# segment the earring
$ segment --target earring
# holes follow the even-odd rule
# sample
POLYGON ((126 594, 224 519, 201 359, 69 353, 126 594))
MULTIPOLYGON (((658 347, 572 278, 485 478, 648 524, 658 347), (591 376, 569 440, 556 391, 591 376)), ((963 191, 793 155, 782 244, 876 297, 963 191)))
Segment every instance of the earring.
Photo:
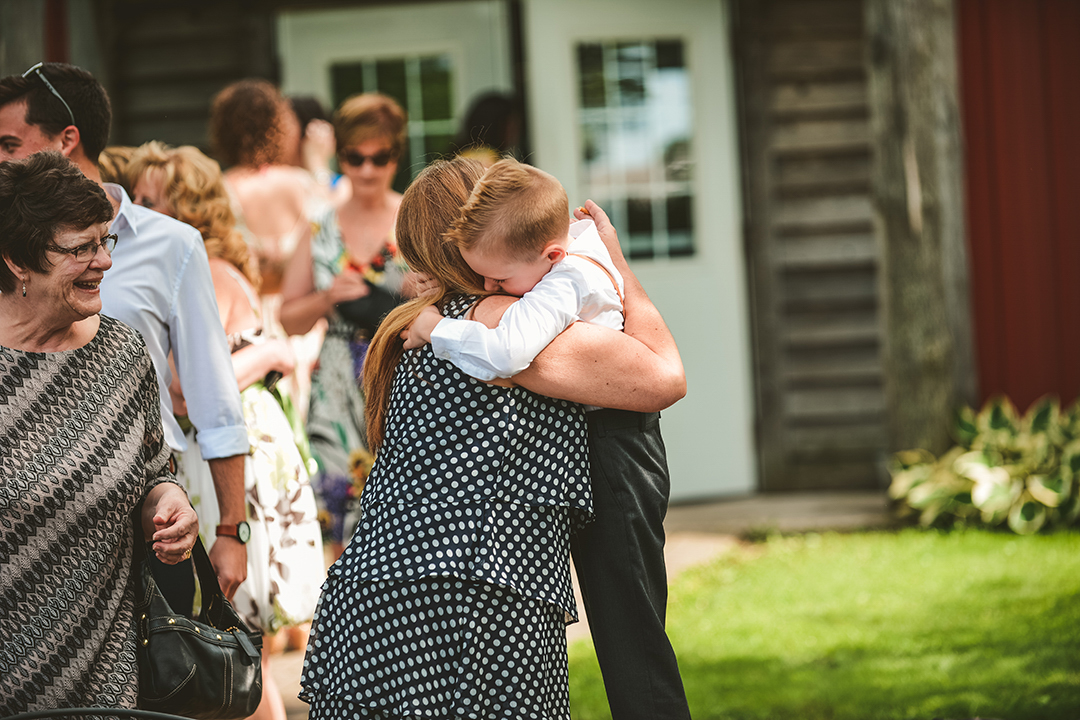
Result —
POLYGON ((22 297, 26 298, 26 288, 25 281, 24 279, 22 286, 22 297))

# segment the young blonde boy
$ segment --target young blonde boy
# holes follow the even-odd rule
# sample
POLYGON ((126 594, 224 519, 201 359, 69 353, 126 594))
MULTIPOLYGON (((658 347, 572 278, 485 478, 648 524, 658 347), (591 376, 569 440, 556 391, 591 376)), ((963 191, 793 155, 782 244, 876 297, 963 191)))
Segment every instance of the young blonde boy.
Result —
POLYGON ((623 329, 623 282, 593 224, 589 219, 570 223, 567 193, 555 178, 537 168, 504 158, 485 172, 446 238, 456 244, 468 265, 485 279, 485 289, 522 297, 505 312, 496 329, 467 319, 444 318, 434 307, 426 309, 406 332, 406 350, 431 342, 435 355, 452 363, 468 374, 484 381, 513 376, 527 368, 538 353, 574 321, 585 321, 618 330, 623 329))

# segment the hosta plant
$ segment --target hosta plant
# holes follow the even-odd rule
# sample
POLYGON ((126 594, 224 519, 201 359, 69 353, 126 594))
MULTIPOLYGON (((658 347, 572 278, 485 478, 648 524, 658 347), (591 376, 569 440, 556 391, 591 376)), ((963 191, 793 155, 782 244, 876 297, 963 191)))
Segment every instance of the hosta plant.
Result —
POLYGON ((1080 516, 1080 401, 1062 411, 1056 398, 1045 397, 1035 402, 1022 417, 1006 397, 990 398, 979 413, 968 407, 958 413, 954 431, 958 445, 937 458, 923 449, 900 452, 892 458, 890 496, 897 501, 902 514, 918 513, 922 525, 963 524, 998 526, 1005 524, 1018 534, 1030 534, 1044 529, 1074 524, 1080 516))

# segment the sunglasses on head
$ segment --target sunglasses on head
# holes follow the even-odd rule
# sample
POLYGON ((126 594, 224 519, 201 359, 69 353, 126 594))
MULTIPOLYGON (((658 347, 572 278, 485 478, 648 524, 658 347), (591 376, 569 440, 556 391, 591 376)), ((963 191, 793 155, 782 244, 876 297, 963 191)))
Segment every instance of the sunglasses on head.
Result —
POLYGON ((30 68, 22 74, 22 78, 26 78, 32 74, 36 75, 46 87, 63 105, 67 111, 72 125, 76 124, 73 112, 66 101, 55 88, 42 72, 43 62, 39 62, 30 68))
POLYGON ((360 167, 366 162, 370 160, 376 167, 384 167, 396 158, 391 151, 387 150, 381 151, 373 155, 365 155, 354 150, 347 150, 339 154, 340 159, 345 163, 351 166, 360 167))

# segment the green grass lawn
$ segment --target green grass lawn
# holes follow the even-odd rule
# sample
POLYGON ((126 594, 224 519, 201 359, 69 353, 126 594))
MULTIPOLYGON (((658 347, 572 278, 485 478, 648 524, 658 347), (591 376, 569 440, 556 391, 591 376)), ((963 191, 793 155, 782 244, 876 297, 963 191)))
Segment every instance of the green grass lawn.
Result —
MULTIPOLYGON (((772 539, 740 550, 679 576, 669 592, 668 630, 677 653, 693 717, 697 719, 838 720, 984 718, 1047 720, 1080 718, 1080 533, 1025 537, 980 531, 939 532, 907 530, 896 533, 829 534, 772 539)), ((590 641, 581 641, 570 648, 571 700, 574 720, 609 718, 598 666, 590 641)))

